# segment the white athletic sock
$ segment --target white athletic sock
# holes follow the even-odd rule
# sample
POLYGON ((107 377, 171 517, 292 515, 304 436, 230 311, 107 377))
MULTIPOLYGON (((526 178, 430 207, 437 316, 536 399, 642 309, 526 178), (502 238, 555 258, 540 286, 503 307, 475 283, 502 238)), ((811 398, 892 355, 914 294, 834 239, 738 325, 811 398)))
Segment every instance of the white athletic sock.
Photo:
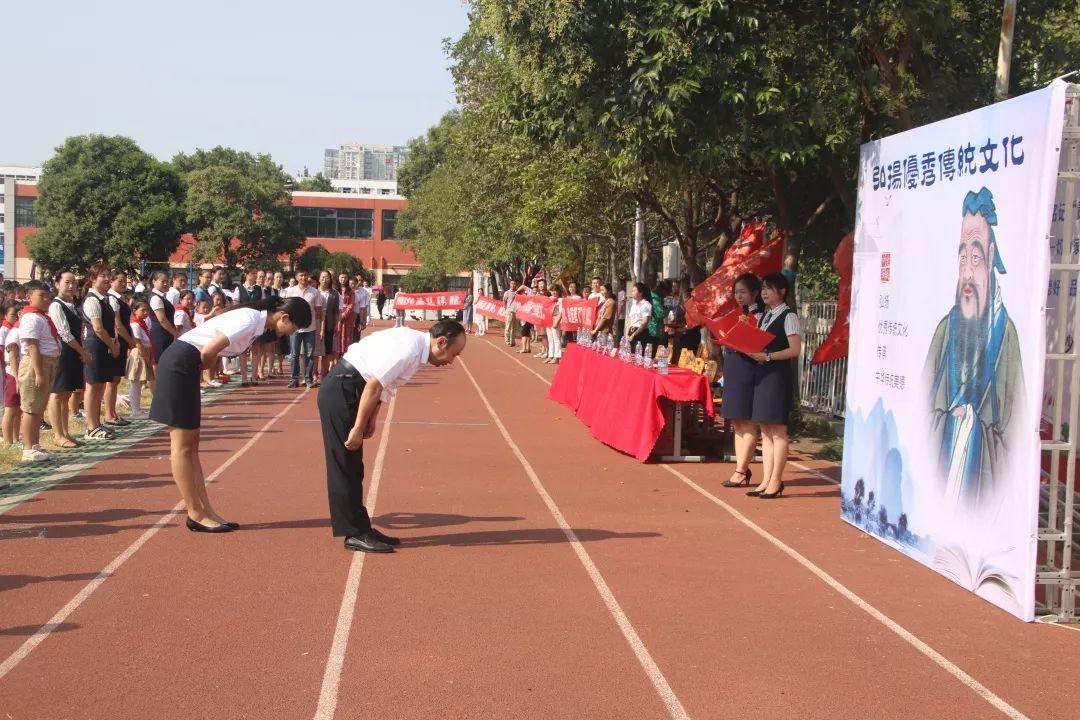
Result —
POLYGON ((141 383, 135 382, 131 382, 131 385, 129 393, 129 400, 132 414, 136 414, 140 412, 141 394, 141 383))

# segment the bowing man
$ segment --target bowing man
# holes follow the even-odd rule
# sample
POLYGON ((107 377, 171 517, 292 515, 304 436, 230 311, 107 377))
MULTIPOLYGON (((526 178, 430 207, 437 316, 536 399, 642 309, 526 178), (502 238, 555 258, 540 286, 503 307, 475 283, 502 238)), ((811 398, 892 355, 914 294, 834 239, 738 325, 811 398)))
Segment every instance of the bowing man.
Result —
POLYGON ((345 536, 344 548, 355 551, 385 553, 393 551, 399 540, 384 534, 372 527, 370 517, 363 503, 363 440, 373 436, 380 405, 389 401, 399 387, 409 381, 422 364, 448 366, 464 349, 466 342, 464 327, 455 320, 439 320, 426 332, 402 326, 374 333, 349 346, 320 388, 318 398, 327 469, 327 485, 333 536, 345 536))

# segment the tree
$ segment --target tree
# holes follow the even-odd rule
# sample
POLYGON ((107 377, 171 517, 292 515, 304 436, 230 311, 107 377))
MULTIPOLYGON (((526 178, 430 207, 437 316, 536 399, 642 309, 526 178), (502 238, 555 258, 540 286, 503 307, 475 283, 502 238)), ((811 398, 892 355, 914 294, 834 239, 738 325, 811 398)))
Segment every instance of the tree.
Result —
POLYGON ((287 188, 292 179, 266 154, 254 155, 218 146, 208 151, 199 149, 191 155, 178 154, 172 163, 183 175, 186 186, 185 215, 189 230, 195 238, 194 254, 197 259, 223 263, 231 268, 238 264, 261 265, 292 254, 303 246, 304 237, 299 228, 298 217, 287 188))
POLYGON ((310 274, 317 277, 322 270, 328 267, 331 259, 331 254, 326 248, 321 245, 309 245, 301 254, 297 262, 297 269, 306 271, 310 274))
POLYGON ((401 289, 406 292, 444 291, 448 288, 448 278, 440 269, 434 266, 423 264, 403 277, 400 284, 401 289))
POLYGON ((150 262, 165 262, 178 245, 182 222, 180 179, 172 168, 144 152, 131 139, 119 136, 83 135, 68 138, 44 166, 39 184, 36 208, 43 229, 27 239, 27 249, 36 264, 52 270, 69 269, 84 270, 96 261, 105 260, 113 268, 133 270, 144 260, 150 262))
POLYGON ((345 273, 351 276, 361 273, 364 277, 370 281, 370 274, 365 270, 361 261, 356 256, 344 251, 331 252, 325 267, 333 271, 335 275, 345 273))
POLYGON ((335 189, 330 180, 320 172, 310 177, 304 177, 295 185, 295 189, 299 191, 326 192, 335 192, 335 189))

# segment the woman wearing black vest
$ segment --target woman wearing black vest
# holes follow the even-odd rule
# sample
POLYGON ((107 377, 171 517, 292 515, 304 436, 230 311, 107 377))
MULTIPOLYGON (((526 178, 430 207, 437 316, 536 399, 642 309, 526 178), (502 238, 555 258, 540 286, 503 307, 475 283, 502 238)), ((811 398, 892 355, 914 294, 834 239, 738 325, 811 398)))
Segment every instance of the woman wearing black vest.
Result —
POLYGON ((795 371, 793 361, 801 351, 801 330, 797 314, 786 304, 790 291, 790 282, 783 274, 775 273, 763 277, 761 297, 765 304, 765 312, 759 326, 775 337, 763 351, 750 356, 758 362, 754 370, 753 422, 760 424, 762 437, 763 477, 760 486, 746 494, 765 499, 779 498, 785 488, 782 479, 788 451, 787 423, 794 406, 795 371))
POLYGON ((149 317, 150 325, 150 335, 153 348, 154 369, 160 357, 178 335, 176 328, 173 322, 175 315, 175 306, 166 298, 166 284, 169 276, 163 271, 155 271, 152 276, 152 288, 148 299, 151 310, 149 317))
MULTIPOLYGON (((721 407, 722 417, 731 422, 733 427, 736 465, 731 478, 722 484, 726 487, 748 486, 752 477, 750 466, 757 444, 757 430, 753 420, 755 373, 757 362, 749 356, 725 347, 723 351, 723 401, 721 407)), ((733 286, 734 299, 742 309, 743 320, 758 327, 765 310, 761 300, 761 282, 757 276, 748 273, 738 277, 733 286)))
POLYGON ((111 273, 103 263, 97 263, 90 269, 87 280, 89 286, 82 308, 84 322, 88 327, 85 346, 92 358, 85 368, 86 389, 84 402, 87 424, 85 440, 112 440, 115 434, 101 423, 101 406, 106 386, 112 379, 116 359, 119 355, 119 347, 115 330, 115 314, 106 296, 111 280, 111 273))
POLYGON ((78 284, 72 271, 62 271, 56 281, 57 294, 49 308, 49 315, 57 329, 61 342, 61 353, 49 403, 49 417, 54 431, 54 442, 58 447, 69 449, 79 447, 80 443, 71 436, 69 429, 69 405, 72 394, 81 391, 85 386, 84 365, 90 362, 91 357, 82 346, 83 319, 75 304, 75 292, 78 284))
POLYGON ((130 421, 119 416, 117 412, 117 404, 120 382, 126 374, 128 351, 137 344, 131 334, 130 325, 132 311, 124 296, 127 286, 127 275, 122 271, 114 271, 107 297, 115 314, 116 336, 120 351, 113 364, 113 375, 105 389, 104 400, 104 424, 112 426, 121 427, 131 425, 130 421))

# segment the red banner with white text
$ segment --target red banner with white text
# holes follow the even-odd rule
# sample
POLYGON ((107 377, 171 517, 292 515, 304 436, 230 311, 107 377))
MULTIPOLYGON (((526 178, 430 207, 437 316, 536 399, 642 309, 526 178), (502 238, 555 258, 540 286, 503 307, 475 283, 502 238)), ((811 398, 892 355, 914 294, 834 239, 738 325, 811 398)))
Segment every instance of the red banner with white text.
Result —
POLYGON ((596 300, 584 299, 577 300, 565 297, 562 301, 562 312, 560 326, 563 330, 572 331, 582 329, 590 330, 595 326, 598 306, 596 300))
POLYGON ((506 311, 505 302, 484 296, 479 296, 475 303, 475 311, 479 315, 504 322, 506 321, 506 311))
POLYGON ((536 295, 520 295, 516 298, 514 311, 516 319, 523 322, 527 322, 537 327, 552 327, 556 299, 551 297, 536 295))
POLYGON ((420 293, 408 293, 398 292, 394 297, 394 310, 460 310, 464 308, 467 291, 461 290, 459 291, 420 293))

